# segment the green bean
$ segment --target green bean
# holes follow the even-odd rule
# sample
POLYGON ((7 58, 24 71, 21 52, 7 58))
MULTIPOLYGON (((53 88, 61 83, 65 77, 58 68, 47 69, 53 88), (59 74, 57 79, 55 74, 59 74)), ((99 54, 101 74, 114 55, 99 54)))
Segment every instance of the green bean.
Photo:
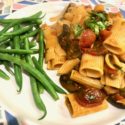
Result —
POLYGON ((6 80, 9 80, 10 78, 5 72, 0 69, 0 77, 6 80))
POLYGON ((49 93, 53 98, 55 100, 59 99, 59 98, 54 88, 53 87, 48 81, 45 77, 44 74, 39 71, 31 65, 27 63, 24 61, 22 61, 22 60, 7 54, 4 54, 0 53, 0 60, 4 60, 9 61, 18 65, 22 67, 22 69, 23 69, 27 72, 33 76, 39 81, 40 81, 40 82, 49 93))
POLYGON ((34 77, 30 77, 31 86, 34 99, 36 105, 39 109, 40 110, 44 112, 44 115, 40 118, 38 119, 40 120, 44 118, 47 114, 47 111, 45 106, 38 92, 37 84, 36 83, 36 79, 35 81, 34 77))
MULTIPOLYGON (((18 24, 23 23, 28 21, 31 21, 34 20, 34 18, 36 18, 39 17, 42 13, 41 11, 35 14, 33 16, 27 17, 26 18, 21 18, 21 19, 14 19, 14 21, 13 21, 10 18, 11 21, 10 24, 7 25, 0 31, 0 35, 4 33, 14 26, 18 24)), ((8 20, 9 20, 9 19, 8 20)), ((36 19, 35 20, 36 20, 36 19)))
POLYGON ((42 94, 44 92, 44 88, 43 87, 39 82, 40 81, 37 81, 37 85, 39 94, 42 94))
POLYGON ((35 41, 31 41, 33 42, 29 42, 29 47, 32 48, 36 46, 37 45, 35 41))
POLYGON ((4 64, 3 63, 3 61, 0 61, 0 65, 4 64))
MULTIPOLYGON (((43 118, 39 118, 42 119, 46 116, 47 112, 46 108, 42 100, 41 99, 41 98, 38 91, 36 79, 32 76, 30 76, 30 80, 32 91, 32 92, 36 106, 45 113, 44 114, 42 117, 43 118)), ((33 63, 31 58, 30 55, 27 55, 26 57, 26 61, 31 65, 33 66, 33 63)), ((29 48, 29 42, 27 38, 25 38, 25 49, 28 50, 29 48)))
POLYGON ((19 37, 22 39, 24 39, 28 37, 31 37, 37 34, 39 30, 40 29, 35 29, 34 31, 30 31, 30 32, 19 37))
MULTIPOLYGON (((38 83, 40 82, 36 80, 37 86, 38 86, 39 94, 40 94, 44 92, 44 88, 43 88, 42 84, 38 83)), ((25 45, 27 43, 28 45, 27 44, 28 47, 24 47, 26 48, 29 48, 29 45, 30 42, 29 41, 26 37, 25 40, 25 45), (28 43, 27 42, 28 41, 28 43)), ((26 49, 28 50, 30 49, 26 49)))
POLYGON ((0 42, 0 47, 5 46, 3 45, 8 45, 9 47, 9 43, 13 41, 10 40, 7 40, 0 42))
POLYGON ((33 54, 38 52, 38 49, 32 49, 28 50, 22 49, 2 49, 1 47, 0 52, 0 53, 4 53, 15 54, 33 54))
POLYGON ((7 43, 2 45, 1 44, 0 49, 5 49, 10 45, 7 43))
POLYGON ((7 36, 1 35, 0 38, 0 44, 1 44, 5 43, 3 42, 6 41, 11 38, 11 36, 7 36))
MULTIPOLYGON (((29 41, 29 46, 31 50, 33 50, 31 48, 36 47, 37 43, 35 41, 31 41, 30 43, 29 41)), ((21 49, 24 49, 24 43, 22 41, 20 44, 21 49)))
POLYGON ((44 56, 43 58, 44 54, 44 39, 43 32, 44 31, 40 30, 39 37, 39 57, 38 61, 41 67, 43 67, 43 60, 44 56))
POLYGON ((16 30, 9 32, 4 33, 4 34, 2 35, 7 36, 20 35, 26 32, 31 30, 33 27, 34 26, 27 26, 24 28, 20 28, 16 30))
MULTIPOLYGON (((41 67, 42 69, 43 65, 43 61, 44 47, 44 43, 43 38, 44 40, 43 35, 43 31, 40 30, 39 35, 39 59, 38 60, 41 67)), ((44 90, 43 86, 40 85, 42 84, 38 84, 39 92, 41 92, 42 91, 43 93, 43 88, 44 90)))
MULTIPOLYGON (((17 84, 19 88, 18 92, 21 92, 22 88, 22 80, 23 82, 22 78, 23 80, 22 74, 22 70, 20 66, 16 64, 14 64, 14 68, 15 78, 17 84)), ((19 43, 20 39, 19 36, 15 36, 14 38, 14 42, 13 42, 15 50, 16 49, 20 49, 20 44, 19 43)), ((20 28, 17 24, 14 28, 14 30, 16 30, 20 28)), ((15 55, 15 57, 20 58, 20 56, 19 55, 15 55)))
POLYGON ((32 58, 32 59, 36 68, 37 69, 43 74, 44 74, 45 77, 48 81, 54 88, 58 93, 66 94, 66 92, 61 88, 54 83, 49 77, 46 73, 41 67, 35 57, 32 58))
POLYGON ((7 71, 12 75, 14 76, 14 72, 11 70, 10 66, 10 62, 6 61, 3 61, 4 66, 7 71))
POLYGON ((17 19, 0 19, 0 23, 6 23, 4 24, 9 23, 16 21, 23 22, 30 21, 35 19, 35 20, 39 17, 41 16, 42 12, 40 11, 31 16, 17 19))

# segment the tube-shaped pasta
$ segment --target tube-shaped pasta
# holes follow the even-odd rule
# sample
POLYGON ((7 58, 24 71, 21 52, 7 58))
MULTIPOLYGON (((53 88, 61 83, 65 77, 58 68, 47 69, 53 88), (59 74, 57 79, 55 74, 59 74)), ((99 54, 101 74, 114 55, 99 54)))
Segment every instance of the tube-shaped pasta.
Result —
POLYGON ((66 57, 66 53, 61 47, 59 43, 58 43, 55 48, 55 53, 56 55, 66 57))
POLYGON ((51 60, 50 62, 49 60, 47 63, 47 69, 49 70, 53 69, 52 64, 51 60))
POLYGON ((103 74, 104 61, 104 57, 102 56, 95 56, 88 54, 83 54, 81 61, 80 69, 79 70, 80 74, 84 75, 82 76, 87 76, 95 78, 98 78, 102 76, 103 74))
POLYGON ((124 53, 125 53, 125 36, 124 38, 125 34, 124 30, 125 28, 125 20, 121 19, 123 18, 118 18, 114 24, 113 28, 112 29, 112 33, 104 42, 104 47, 111 52, 115 54, 120 55, 124 53))
POLYGON ((76 59, 73 59, 65 61, 65 63, 59 68, 58 73, 58 74, 62 74, 60 75, 65 74, 66 74, 70 72, 80 61, 77 57, 76 59))
POLYGON ((123 75, 123 79, 121 83, 121 87, 119 88, 125 88, 125 79, 123 75))
POLYGON ((115 65, 114 67, 112 60, 113 61, 112 57, 113 58, 112 54, 106 54, 105 59, 105 61, 108 67, 110 67, 112 69, 116 69, 115 65))
POLYGON ((57 36, 55 34, 54 35, 52 30, 51 27, 47 26, 45 26, 43 30, 44 32, 45 41, 46 49, 54 47, 52 48, 55 48, 57 46, 58 42, 57 36))
POLYGON ((65 57, 63 56, 56 56, 52 61, 52 69, 57 69, 61 67, 64 63, 65 61, 65 57))
POLYGON ((45 62, 47 62, 54 59, 56 55, 55 56, 54 48, 50 48, 46 50, 45 58, 45 62))
POLYGON ((110 67, 110 64, 109 66, 106 59, 107 59, 108 56, 110 61, 109 62, 113 63, 112 66, 112 67, 116 68, 114 69, 118 69, 114 66, 113 66, 114 64, 118 67, 124 72, 125 72, 125 65, 122 61, 121 63, 119 59, 116 55, 112 54, 109 54, 111 55, 109 57, 108 54, 105 56, 105 60, 108 66, 110 67))
POLYGON ((46 48, 45 62, 47 63, 47 68, 50 69, 56 69, 58 68, 65 62, 66 58, 66 54, 65 52, 61 47, 58 42, 57 36, 54 34, 52 28, 48 26, 45 26, 44 29, 45 42, 46 48))
POLYGON ((82 23, 84 19, 87 15, 88 14, 86 9, 85 9, 84 5, 79 6, 75 7, 73 11, 73 15, 72 24, 77 24, 81 23, 82 20, 82 23))
POLYGON ((76 117, 89 114, 97 112, 108 108, 108 105, 105 99, 102 103, 103 104, 97 105, 99 106, 89 107, 84 107, 82 106, 76 101, 75 96, 74 94, 68 94, 66 100, 66 104, 72 116, 72 117, 76 117))
POLYGON ((124 69, 125 65, 119 61, 119 59, 116 55, 112 54, 107 54, 105 57, 105 61, 108 67, 110 67, 112 69, 117 70, 117 75, 115 79, 112 78, 108 75, 105 76, 105 81, 106 85, 117 88, 124 88, 125 84, 124 86, 124 75, 123 70, 124 72, 125 70, 124 71, 125 68, 124 69), (120 69, 117 68, 117 67, 121 68, 121 72, 120 69))
POLYGON ((120 62, 119 58, 115 55, 113 55, 114 63, 118 66, 119 66, 120 69, 124 72, 125 72, 125 64, 121 62, 120 62))
POLYGON ((104 86, 100 83, 100 81, 96 79, 95 79, 85 76, 83 76, 78 72, 74 70, 72 70, 70 78, 71 79, 79 83, 79 84, 86 85, 100 89, 104 86))
POLYGON ((108 75, 106 75, 105 82, 106 80, 106 85, 109 86, 116 88, 118 88, 118 89, 123 87, 123 83, 122 85, 124 78, 124 73, 123 72, 119 70, 117 73, 117 75, 115 79, 112 78, 108 75))
POLYGON ((105 85, 105 75, 103 75, 100 80, 100 83, 103 85, 105 85))

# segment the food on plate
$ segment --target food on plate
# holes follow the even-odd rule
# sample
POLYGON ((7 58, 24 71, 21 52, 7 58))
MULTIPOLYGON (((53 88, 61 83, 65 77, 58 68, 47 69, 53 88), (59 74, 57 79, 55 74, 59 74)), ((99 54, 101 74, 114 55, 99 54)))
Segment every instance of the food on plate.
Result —
POLYGON ((99 105, 91 107, 86 107, 81 105, 76 101, 75 96, 74 94, 68 94, 66 100, 66 104, 72 116, 72 117, 76 117, 89 114, 91 113, 95 113, 101 110, 104 110, 108 108, 108 105, 105 99, 100 105, 99 105))
MULTIPOLYGON (((108 108, 108 102, 118 108, 125 109, 125 47, 124 28, 125 24, 124 19, 120 13, 112 14, 105 11, 103 5, 96 5, 93 10, 91 6, 79 5, 72 3, 68 5, 66 11, 62 15, 54 24, 50 25, 42 22, 43 15, 41 18, 41 11, 31 16, 18 19, 0 19, 0 24, 4 27, 0 31, 0 64, 4 65, 7 71, 14 75, 18 88, 18 92, 21 92, 23 86, 23 82, 22 76, 23 70, 27 72, 29 76, 30 80, 31 88, 34 101, 38 109, 43 112, 42 117, 38 119, 42 119, 47 115, 47 110, 40 96, 40 94, 46 90, 49 94, 55 101, 59 99, 58 93, 63 94, 66 98, 66 104, 70 112, 72 117, 82 116, 104 110, 108 108), (62 88, 60 87, 48 76, 43 67, 44 59, 48 70, 56 70, 62 88)), ((0 69, 0 77, 8 80, 9 76, 0 69)))
POLYGON ((103 5, 96 5, 93 10, 90 6, 78 5, 71 3, 63 14, 61 18, 56 21, 53 25, 49 25, 45 24, 42 27, 45 37, 45 47, 46 45, 45 53, 45 57, 48 69, 52 70, 56 69, 58 74, 60 78, 60 82, 63 88, 64 88, 69 92, 66 95, 66 103, 69 110, 72 116, 75 117, 89 114, 109 108, 107 101, 119 108, 125 108, 125 66, 124 62, 125 48, 125 40, 124 27, 125 21, 120 13, 110 13, 106 12, 103 5), (58 52, 65 58, 61 63, 59 63, 58 67, 51 66, 49 65, 53 65, 53 60, 58 57, 58 52), (52 49, 50 53, 51 53, 51 57, 47 60, 48 55, 48 51, 50 51, 50 47, 52 49), (58 46, 60 51, 56 51, 56 46, 58 46), (57 55, 55 58, 55 52, 57 55), (49 47, 47 46, 49 42, 49 47), (48 31, 45 29, 49 29, 48 31))
MULTIPOLYGON (((43 68, 44 50, 44 37, 42 29, 40 27, 42 20, 43 16, 41 11, 35 14, 28 17, 26 17, 18 19, 0 19, 0 23, 3 27, 3 28, 0 32, 0 60, 1 64, 5 65, 6 70, 12 74, 15 78, 18 88, 17 92, 20 94, 23 86, 23 80, 22 73, 26 73, 23 70, 27 72, 27 75, 29 75, 32 93, 36 106, 43 114, 41 118, 39 118, 39 120, 44 118, 46 116, 47 112, 45 105, 40 96, 41 92, 43 93, 44 89, 45 90, 51 95, 54 100, 58 100, 59 98, 57 92, 65 95, 65 91, 54 83, 49 77, 46 73, 43 68), (34 57, 32 61, 32 56, 37 56, 37 59, 34 57)), ((7 81, 9 77, 4 71, 0 70, 0 77, 6 79, 7 81)), ((57 41, 58 45, 56 47, 56 52, 60 52, 61 49, 64 53, 63 56, 66 53, 59 47, 59 43, 57 41)), ((53 40, 53 35, 52 38, 53 40)), ((64 57, 65 60, 65 56, 64 57)))

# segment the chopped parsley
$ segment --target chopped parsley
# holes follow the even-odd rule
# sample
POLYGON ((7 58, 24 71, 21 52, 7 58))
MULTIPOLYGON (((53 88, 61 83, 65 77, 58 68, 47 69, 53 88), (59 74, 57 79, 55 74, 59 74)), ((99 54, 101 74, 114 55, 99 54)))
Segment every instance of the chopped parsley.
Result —
POLYGON ((96 35, 99 35, 100 30, 104 30, 105 29, 110 25, 111 25, 108 20, 107 14, 105 12, 101 12, 91 11, 90 14, 89 18, 86 20, 85 19, 85 23, 86 27, 87 27, 94 31, 96 35))

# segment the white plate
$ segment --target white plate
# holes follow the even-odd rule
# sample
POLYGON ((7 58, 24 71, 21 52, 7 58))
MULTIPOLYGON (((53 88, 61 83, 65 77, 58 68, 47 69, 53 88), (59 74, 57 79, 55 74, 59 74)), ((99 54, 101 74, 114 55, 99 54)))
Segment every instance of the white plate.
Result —
MULTIPOLYGON (((36 107, 33 100, 31 91, 30 86, 29 78, 27 75, 23 74, 23 89, 21 93, 22 94, 18 94, 16 90, 17 88, 14 78, 14 77, 11 76, 11 80, 7 81, 0 79, 0 100, 2 104, 15 114, 17 118, 22 119, 23 119, 44 125, 71 125, 108 125, 108 124, 112 125, 123 118, 124 118, 125 114, 125 111, 123 110, 118 109, 110 105, 108 109, 94 114, 89 115, 76 118, 72 118, 70 115, 68 110, 65 104, 65 100, 63 96, 60 96, 60 100, 56 102, 54 102, 52 98, 45 92, 42 96, 42 98, 46 106, 48 113, 45 119, 40 121, 36 120, 41 116, 41 113, 36 107)), ((52 3, 47 3, 30 6, 20 10, 9 16, 8 18, 18 18, 31 15, 39 11, 39 10, 43 10, 46 14, 46 20, 48 23, 48 18, 58 14, 69 4, 66 2, 56 2, 52 3)), ((59 85, 58 78, 55 71, 47 71, 47 72, 55 82, 59 85)))

